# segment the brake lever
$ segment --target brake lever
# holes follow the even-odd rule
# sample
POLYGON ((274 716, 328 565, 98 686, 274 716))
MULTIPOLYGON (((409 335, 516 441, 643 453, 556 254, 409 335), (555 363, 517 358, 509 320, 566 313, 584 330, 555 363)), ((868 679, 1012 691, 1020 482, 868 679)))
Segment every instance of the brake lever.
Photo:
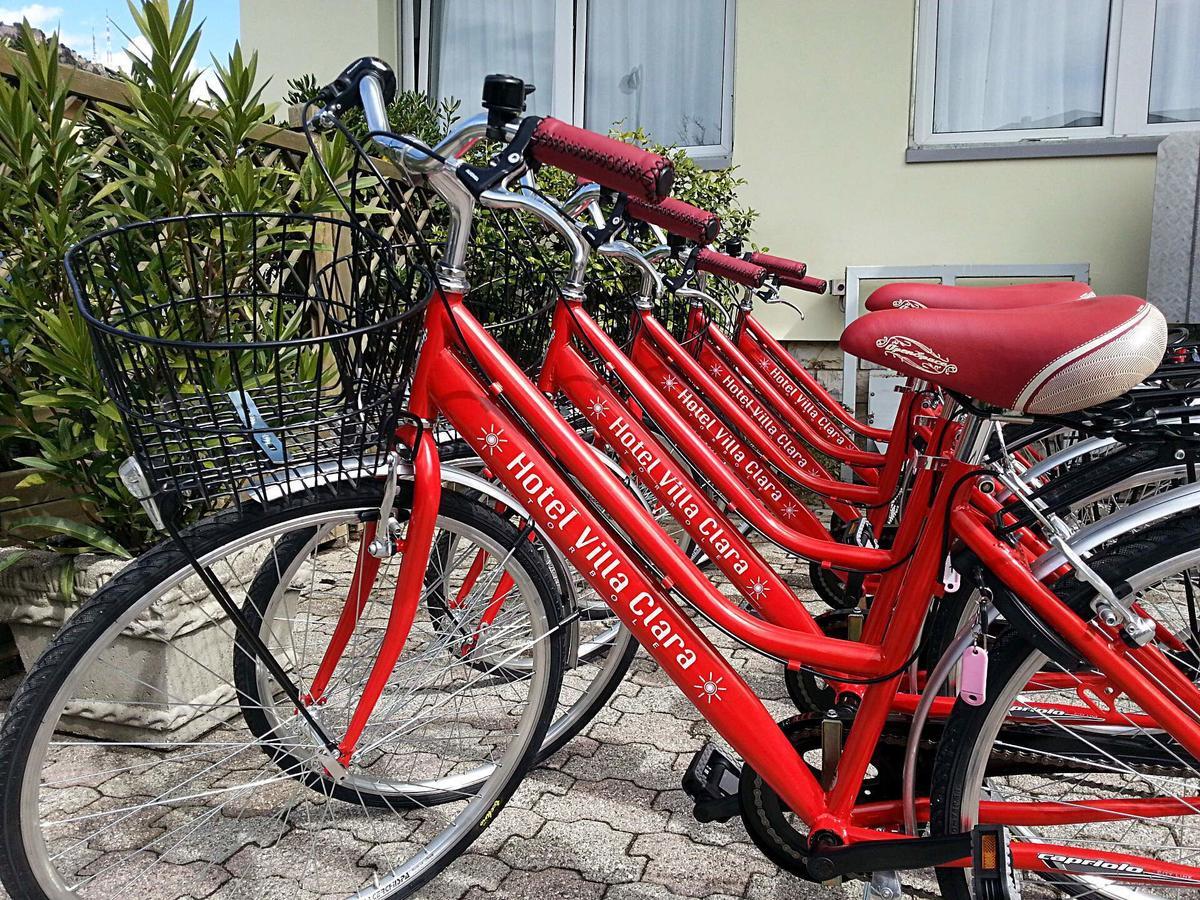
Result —
MULTIPOLYGON (((676 276, 664 278, 663 282, 666 288, 672 293, 676 293, 687 286, 692 280, 696 274, 698 261, 701 248, 696 245, 682 260, 682 271, 676 276)), ((675 248, 671 241, 671 236, 668 237, 668 244, 674 252, 675 248)))
POLYGON ((476 200, 487 191, 511 182, 514 176, 519 176, 528 166, 527 153, 533 134, 542 119, 535 116, 530 116, 523 120, 516 134, 508 144, 495 155, 487 167, 479 167, 462 164, 456 168, 456 174, 459 179, 476 200))
POLYGON ((806 316, 803 310, 790 301, 782 298, 779 292, 779 287, 777 283, 768 285, 758 291, 753 292, 755 296, 762 300, 766 305, 781 304, 792 309, 798 316, 801 321, 805 320, 806 316))

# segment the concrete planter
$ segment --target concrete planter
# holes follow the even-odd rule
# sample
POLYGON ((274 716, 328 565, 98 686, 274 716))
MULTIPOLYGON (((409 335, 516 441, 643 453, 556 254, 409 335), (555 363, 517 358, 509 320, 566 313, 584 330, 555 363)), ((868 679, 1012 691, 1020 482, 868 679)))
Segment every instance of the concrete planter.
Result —
MULTIPOLYGON (((60 727, 66 731, 103 739, 138 742, 189 741, 220 723, 219 713, 227 718, 238 713, 231 683, 232 659, 231 625, 196 575, 189 575, 134 621, 104 657, 109 666, 95 666, 95 677, 76 692, 60 727)), ((3 549, 0 557, 19 552, 27 555, 0 574, 0 620, 10 626, 24 667, 28 670, 64 622, 127 563, 109 556, 79 555, 69 591, 63 588, 65 557, 50 552, 3 549)), ((249 584, 267 550, 265 544, 249 548, 232 561, 243 582, 249 584)))

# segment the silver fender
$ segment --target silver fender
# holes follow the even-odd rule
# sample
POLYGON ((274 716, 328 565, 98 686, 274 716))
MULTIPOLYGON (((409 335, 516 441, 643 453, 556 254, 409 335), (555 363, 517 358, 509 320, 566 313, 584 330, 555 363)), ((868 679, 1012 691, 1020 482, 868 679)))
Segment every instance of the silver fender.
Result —
MULTIPOLYGON (((1100 520, 1076 532, 1068 542, 1072 549, 1085 556, 1098 546, 1132 530, 1170 517, 1186 510, 1200 507, 1200 484, 1187 484, 1145 499, 1100 520)), ((1033 574, 1040 580, 1068 562, 1061 552, 1051 549, 1032 565, 1033 574)))
POLYGON ((1031 483, 1056 468, 1084 454, 1110 446, 1118 442, 1112 437, 1094 437, 1079 441, 1046 458, 1023 473, 1022 478, 1027 483, 1031 483))

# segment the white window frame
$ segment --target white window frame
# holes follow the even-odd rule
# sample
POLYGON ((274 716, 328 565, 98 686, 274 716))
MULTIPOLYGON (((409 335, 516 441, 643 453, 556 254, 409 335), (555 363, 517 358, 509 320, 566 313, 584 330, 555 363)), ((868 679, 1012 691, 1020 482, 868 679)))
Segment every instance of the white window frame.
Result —
POLYGON ((1160 138, 1175 131, 1200 130, 1200 122, 1170 123, 1148 123, 1156 4, 1155 0, 1110 0, 1110 18, 1104 88, 1103 124, 1095 126, 997 131, 934 133, 933 128, 937 23, 940 0, 917 0, 917 9, 910 132, 910 161, 939 158, 915 156, 911 152, 951 150, 950 158, 988 158, 988 148, 999 150, 996 156, 1059 155, 1055 148, 1091 153, 1153 152, 1160 138), (969 151, 953 156, 955 150, 969 151))
MULTIPOLYGON (((588 0, 555 0, 555 46, 554 75, 556 84, 563 87, 556 92, 550 115, 582 127, 584 123, 588 13, 588 0)), ((680 148, 703 168, 722 168, 732 165, 734 110, 734 73, 737 0, 725 0, 725 35, 723 55, 721 144, 680 148)), ((399 28, 403 56, 417 48, 416 66, 405 66, 404 88, 429 90, 431 8, 433 0, 414 0, 400 3, 399 28), (420 35, 416 34, 414 7, 420 3, 420 35)), ((459 98, 463 103, 462 114, 469 115, 475 111, 468 108, 469 98, 459 98)))

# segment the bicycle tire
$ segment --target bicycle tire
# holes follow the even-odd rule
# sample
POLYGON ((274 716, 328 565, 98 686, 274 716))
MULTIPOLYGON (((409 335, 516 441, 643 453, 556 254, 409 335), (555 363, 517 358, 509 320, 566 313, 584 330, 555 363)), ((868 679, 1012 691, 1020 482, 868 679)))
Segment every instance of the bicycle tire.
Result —
MULTIPOLYGON (((1042 672, 1047 659, 1024 635, 1011 628, 998 637, 990 655, 986 701, 978 707, 956 702, 936 752, 931 778, 930 827, 932 835, 958 834, 974 818, 970 808, 978 797, 972 783, 986 778, 992 754, 999 745, 998 732, 1018 693, 1027 690, 1031 678, 1042 672)), ((1109 582, 1136 585, 1172 572, 1188 571, 1200 563, 1200 517, 1192 515, 1126 537, 1095 563, 1096 570, 1109 582)), ((1127 893, 1097 887, 1097 876, 1057 872, 1041 876, 1069 894, 1127 897, 1127 893)), ((968 871, 940 867, 936 872, 944 898, 966 900, 971 896, 968 871)), ((1094 592, 1086 585, 1069 578, 1059 589, 1059 596, 1074 609, 1086 615, 1094 592)), ((1072 760, 1060 747, 1049 766, 1064 765, 1072 760)), ((1055 735, 1070 734, 1070 728, 1055 721, 1051 730, 1055 735)), ((1088 837, 1080 837, 1080 859, 1087 859, 1088 837)), ((1088 729, 1077 729, 1082 747, 1088 729)), ((1111 771, 1104 771, 1101 776, 1112 781, 1111 771)), ((1116 763, 1104 761, 1109 770, 1116 763)))
MULTIPOLYGON (((30 815, 24 814, 31 762, 41 758, 37 745, 47 719, 76 674, 76 670, 101 641, 118 626, 163 585, 188 570, 186 560, 173 544, 156 546, 118 574, 72 616, 39 657, 15 695, 0 733, 0 823, 0 880, 14 897, 57 900, 64 894, 42 870, 39 878, 26 843, 30 815)), ((398 868, 383 878, 383 884, 394 884, 393 897, 406 897, 433 878, 475 841, 509 799, 534 761, 551 719, 565 654, 560 599, 537 562, 529 571, 544 620, 546 673, 539 679, 536 707, 529 710, 522 743, 493 770, 488 789, 471 797, 456 822, 460 824, 439 833, 436 852, 417 855, 400 874, 398 868)), ((205 519, 184 531, 191 550, 202 558, 217 558, 223 549, 299 519, 305 514, 320 515, 337 509, 377 507, 383 486, 376 484, 355 492, 314 491, 302 506, 259 510, 247 505, 241 513, 230 511, 205 519)), ((476 503, 467 508, 488 528, 517 540, 512 525, 476 503)), ((450 498, 449 505, 470 504, 465 498, 450 498)), ((519 545, 514 554, 532 552, 519 545)), ((44 870, 43 861, 36 861, 36 868, 44 870)))

